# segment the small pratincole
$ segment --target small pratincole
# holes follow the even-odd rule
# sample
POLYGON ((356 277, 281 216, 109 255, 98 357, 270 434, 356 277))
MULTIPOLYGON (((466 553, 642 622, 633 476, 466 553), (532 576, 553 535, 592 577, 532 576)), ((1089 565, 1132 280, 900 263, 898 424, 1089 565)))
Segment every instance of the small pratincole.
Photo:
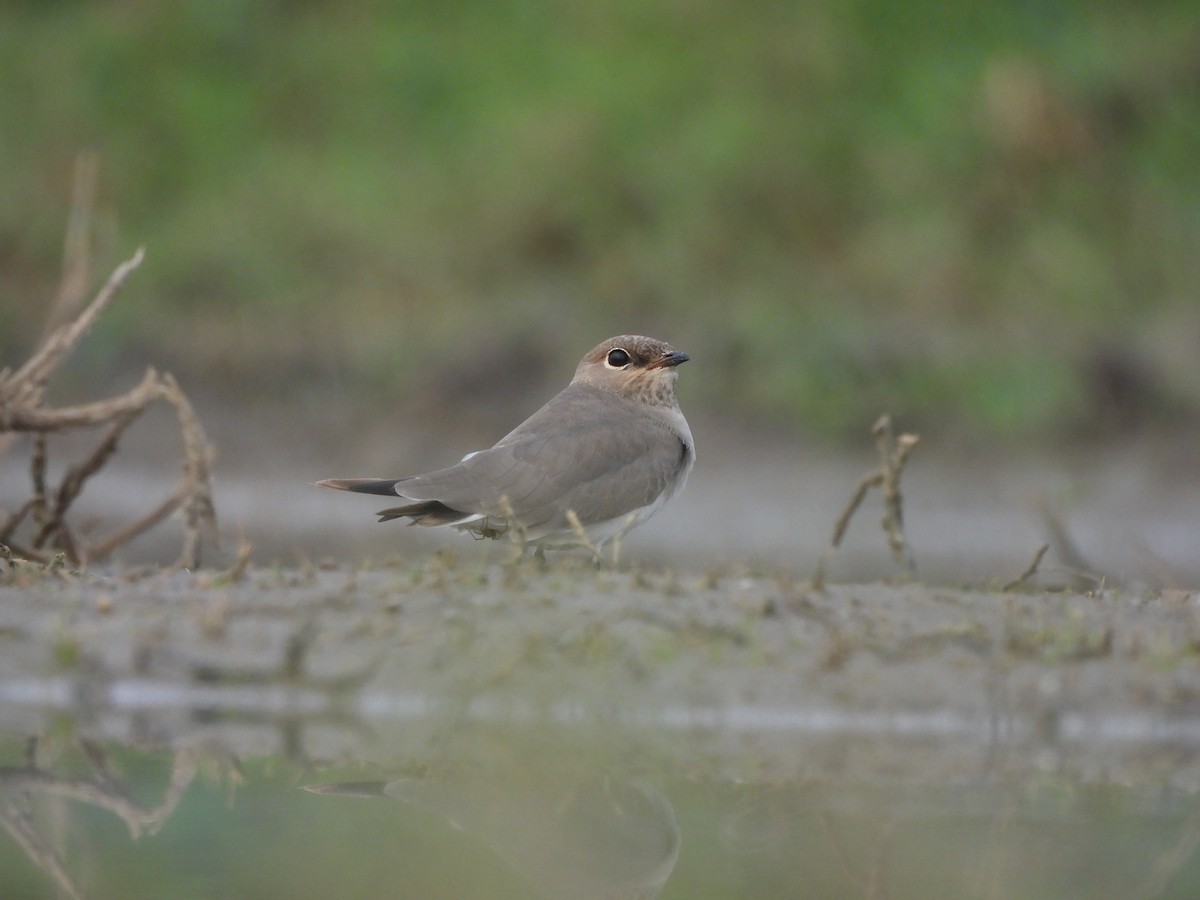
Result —
POLYGON ((492 539, 512 531, 533 545, 554 547, 581 543, 580 529, 594 548, 648 519, 682 488, 695 460, 694 440, 676 397, 677 367, 690 358, 661 340, 625 334, 605 341, 583 356, 569 385, 491 448, 467 454, 458 464, 426 474, 387 479, 332 479, 318 482, 319 486, 402 498, 404 504, 380 511, 380 521, 407 517, 413 525, 450 526, 492 539))

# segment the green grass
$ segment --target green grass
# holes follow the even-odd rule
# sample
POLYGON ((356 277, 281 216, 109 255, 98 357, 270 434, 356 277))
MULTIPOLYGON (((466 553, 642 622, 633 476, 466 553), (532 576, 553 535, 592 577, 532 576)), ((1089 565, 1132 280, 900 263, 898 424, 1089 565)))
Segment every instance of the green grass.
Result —
POLYGON ((145 242, 149 260, 93 338, 90 363, 102 368, 137 355, 192 377, 259 379, 272 391, 330 374, 396 395, 429 358, 495 346, 530 328, 564 367, 602 336, 628 330, 656 332, 693 352, 691 406, 732 401, 742 417, 833 435, 862 432, 882 409, 985 436, 1057 433, 1096 390, 1091 369, 1098 353, 1128 357, 1148 372, 1145 402, 1169 398, 1170 422, 1200 419, 1200 331, 1200 100, 1193 69, 1200 19, 1189 2, 1014 5, 983 4, 633 2, 441 4, 189 2, 13 3, 0 17, 0 277, 0 362, 12 361, 40 329, 39 302, 54 294, 74 156, 89 148, 101 157, 100 257, 105 266, 145 242))

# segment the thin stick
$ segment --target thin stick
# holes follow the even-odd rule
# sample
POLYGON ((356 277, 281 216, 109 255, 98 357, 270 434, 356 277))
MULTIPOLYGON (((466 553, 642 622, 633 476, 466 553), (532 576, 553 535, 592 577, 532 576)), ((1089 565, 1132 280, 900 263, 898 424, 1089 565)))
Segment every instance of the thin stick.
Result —
POLYGON ((567 521, 580 544, 588 549, 598 561, 600 558, 600 550, 590 539, 578 515, 574 509, 568 509, 565 514, 567 521))
POLYGON ((1035 575, 1043 558, 1049 549, 1049 543, 1043 543, 1036 552, 1031 562, 1022 574, 1016 579, 1003 586, 1002 592, 1009 592, 1027 581, 1035 575))
POLYGON ((505 532, 510 534, 510 540, 517 544, 523 552, 527 544, 527 538, 526 529, 519 521, 506 493, 499 498, 498 505, 501 514, 506 521, 505 532))
MULTIPOLYGON (((508 577, 515 578, 516 565, 525 555, 528 545, 526 529, 518 520, 506 493, 499 498, 498 507, 507 524, 504 533, 508 534, 513 550, 511 556, 507 561, 508 577)), ((543 559, 540 546, 535 550, 535 559, 543 559)))
POLYGON ((874 425, 872 431, 880 458, 885 511, 882 525, 888 537, 889 547, 896 562, 901 563, 909 573, 915 570, 915 563, 907 547, 903 527, 903 500, 899 485, 901 475, 908 456, 919 440, 917 436, 909 434, 902 435, 898 440, 893 440, 891 416, 884 414, 874 425))
POLYGON ((129 542, 165 519, 180 506, 186 492, 186 485, 180 485, 174 493, 153 510, 140 519, 128 524, 95 544, 89 545, 86 555, 90 558, 104 558, 120 546, 129 542))
POLYGON ((46 484, 47 444, 45 434, 37 434, 34 439, 34 445, 30 463, 33 492, 33 500, 40 509, 45 509, 47 492, 46 484))
POLYGON ((118 266, 92 302, 75 320, 55 329, 34 355, 14 374, 0 384, 0 430, 8 430, 3 411, 8 402, 23 401, 16 406, 36 404, 40 401, 49 377, 62 361, 74 348, 116 296, 128 278, 144 259, 144 247, 140 247, 131 258, 118 266), (7 397, 8 390, 19 391, 19 396, 7 397))
POLYGON ((9 539, 16 529, 33 508, 37 505, 37 497, 26 500, 17 510, 17 511, 6 518, 0 528, 0 545, 7 544, 9 539))
POLYGON ((1056 557, 1068 571, 1073 573, 1073 581, 1077 587, 1082 588, 1090 586, 1103 579, 1103 575, 1095 574, 1100 570, 1089 561, 1069 534, 1063 518, 1054 510, 1046 499, 1042 498, 1038 505, 1045 526, 1049 534, 1049 543, 1054 547, 1056 557))
POLYGON ((819 559, 811 583, 814 590, 824 590, 827 566, 835 551, 840 547, 851 520, 871 488, 882 486, 885 511, 882 523, 893 558, 910 574, 916 567, 905 538, 903 524, 903 500, 900 488, 900 477, 909 456, 920 439, 915 435, 905 433, 894 440, 890 415, 884 414, 873 425, 872 432, 880 462, 878 468, 865 474, 860 481, 854 493, 836 522, 830 544, 819 559))
MULTIPOLYGON (((192 406, 172 376, 148 369, 139 385, 119 397, 55 409, 43 407, 43 398, 49 378, 98 318, 145 256, 142 247, 131 258, 117 267, 93 301, 71 321, 54 327, 30 359, 17 372, 0 371, 0 433, 28 431, 35 433, 31 465, 33 496, 18 512, 4 521, 0 534, 7 539, 30 513, 38 526, 33 543, 35 550, 52 541, 75 563, 84 555, 65 518, 86 484, 111 458, 124 431, 153 401, 166 400, 176 411, 184 446, 182 482, 168 501, 91 548, 91 556, 106 555, 182 506, 184 513, 184 541, 178 565, 191 569, 199 563, 201 538, 218 539, 210 476, 212 451, 192 406), (46 482, 46 435, 66 429, 97 426, 108 423, 110 429, 85 460, 68 470, 50 503, 46 482)), ((69 302, 77 279, 75 270, 86 266, 86 248, 80 250, 79 236, 69 229, 61 302, 69 302)), ((86 205, 86 185, 82 185, 76 206, 86 205)), ((86 178, 85 162, 81 160, 79 179, 86 178)), ((75 219, 70 228, 81 227, 75 219)))
POLYGON ((862 478, 855 492, 836 522, 831 542, 820 558, 812 579, 813 590, 823 590, 825 584, 827 564, 842 542, 851 519, 861 504, 870 488, 882 484, 883 476, 878 472, 869 472, 862 478))
POLYGON ((39 563, 46 566, 54 557, 53 553, 43 553, 31 547, 27 547, 21 544, 14 544, 10 541, 5 541, 0 547, 4 547, 6 552, 0 554, 0 558, 4 558, 8 565, 12 565, 14 559, 20 562, 39 563))
POLYGON ((614 569, 618 566, 621 544, 625 535, 637 524, 637 515, 634 511, 627 516, 618 530, 612 537, 611 564, 614 569))
POLYGON ((67 868, 51 843, 42 836, 28 812, 16 800, 5 798, 0 800, 0 823, 30 860, 52 880, 62 894, 74 900, 86 900, 86 896, 74 882, 67 868))
POLYGON ((7 426, 16 431, 41 432, 51 432, 73 428, 82 428, 95 426, 127 413, 138 413, 163 393, 156 372, 152 369, 148 369, 141 382, 134 388, 119 397, 67 407, 48 409, 37 406, 18 406, 9 412, 7 426))
POLYGON ((51 524, 57 524, 61 522, 72 504, 82 491, 88 479, 98 472, 116 450, 119 437, 132 422, 139 410, 127 410, 114 421, 105 437, 94 449, 86 460, 70 468, 61 481, 54 501, 51 524))
POLYGON ((186 396, 171 375, 164 374, 160 388, 161 395, 175 407, 183 438, 185 457, 183 478, 185 529, 184 545, 178 564, 184 568, 193 568, 199 564, 201 537, 206 534, 215 546, 218 540, 217 520, 211 492, 210 468, 212 451, 199 420, 186 396))
POLYGON ((875 487, 883 483, 883 475, 878 472, 870 472, 863 477, 851 499, 836 522, 830 550, 834 549, 840 545, 848 528, 851 519, 861 504, 870 488, 875 487))

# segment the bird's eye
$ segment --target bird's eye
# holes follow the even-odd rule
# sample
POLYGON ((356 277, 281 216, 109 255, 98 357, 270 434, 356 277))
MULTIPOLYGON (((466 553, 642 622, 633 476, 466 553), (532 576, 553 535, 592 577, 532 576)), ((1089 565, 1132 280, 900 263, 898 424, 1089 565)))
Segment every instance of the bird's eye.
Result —
POLYGON ((631 360, 630 356, 624 349, 616 348, 609 351, 606 358, 607 366, 614 368, 622 368, 628 365, 631 360))

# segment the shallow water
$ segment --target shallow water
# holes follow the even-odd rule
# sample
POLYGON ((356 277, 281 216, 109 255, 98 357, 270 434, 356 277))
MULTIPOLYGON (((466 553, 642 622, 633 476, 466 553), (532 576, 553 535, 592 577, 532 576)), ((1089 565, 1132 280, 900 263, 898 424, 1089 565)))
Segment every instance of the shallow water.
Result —
MULTIPOLYGON (((86 724, 61 719, 37 741, 11 736, 0 743, 0 816, 11 838, 0 848, 0 888, 9 897, 202 897, 766 897, 1192 897, 1200 887, 1200 806, 1191 787, 1177 785, 1167 772, 1177 761, 1194 768, 1194 747, 1143 744, 1147 765, 1137 771, 1093 769, 1063 745, 1015 762, 1004 741, 963 741, 974 764, 934 772, 926 757, 945 757, 945 738, 877 735, 819 739, 796 731, 792 758, 774 756, 756 778, 746 778, 746 761, 755 755, 754 732, 744 733, 741 759, 713 746, 716 736, 700 728, 692 741, 663 745, 652 727, 640 734, 570 728, 461 725, 432 735, 425 752, 407 755, 372 723, 293 717, 275 721, 208 705, 164 724, 154 712, 131 719, 129 740, 89 741, 86 724), (372 746, 368 759, 353 748, 372 746)), ((430 723, 406 719, 420 731, 430 723)))
POLYGON ((1200 657, 1195 651, 1200 594, 993 593, 882 585, 835 586, 821 593, 778 579, 594 571, 583 566, 462 566, 439 556, 417 568, 251 571, 243 578, 127 571, 19 579, 0 587, 0 886, 1 897, 770 897, 1191 898, 1200 893, 1200 657))

